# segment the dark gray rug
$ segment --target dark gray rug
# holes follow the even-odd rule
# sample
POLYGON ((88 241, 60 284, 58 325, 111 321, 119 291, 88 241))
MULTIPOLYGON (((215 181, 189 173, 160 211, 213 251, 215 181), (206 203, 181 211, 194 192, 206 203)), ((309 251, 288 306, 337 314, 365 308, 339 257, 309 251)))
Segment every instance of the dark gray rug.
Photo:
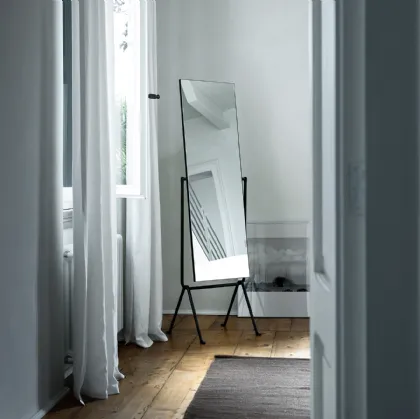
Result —
POLYGON ((242 418, 310 419, 310 361, 305 359, 261 358, 229 357, 216 357, 186 413, 183 419, 231 419, 242 418))

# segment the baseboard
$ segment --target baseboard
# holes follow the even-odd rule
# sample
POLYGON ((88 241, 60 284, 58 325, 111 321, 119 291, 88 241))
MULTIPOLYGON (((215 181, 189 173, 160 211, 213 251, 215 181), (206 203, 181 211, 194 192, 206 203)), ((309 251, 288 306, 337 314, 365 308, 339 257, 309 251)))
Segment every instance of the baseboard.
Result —
POLYGON ((65 388, 55 397, 49 401, 47 405, 42 409, 38 411, 35 415, 31 416, 31 418, 29 419, 41 419, 51 410, 58 404, 60 400, 66 396, 70 390, 71 389, 65 388))
MULTIPOLYGON (((197 315, 213 315, 222 316, 226 315, 227 311, 228 310, 196 310, 197 315)), ((193 315, 192 310, 190 309, 180 309, 178 313, 178 314, 185 315, 193 315)), ((163 314, 174 314, 176 310, 172 309, 174 310, 163 310, 163 314)), ((231 310, 231 315, 236 316, 239 312, 235 309, 231 310)))

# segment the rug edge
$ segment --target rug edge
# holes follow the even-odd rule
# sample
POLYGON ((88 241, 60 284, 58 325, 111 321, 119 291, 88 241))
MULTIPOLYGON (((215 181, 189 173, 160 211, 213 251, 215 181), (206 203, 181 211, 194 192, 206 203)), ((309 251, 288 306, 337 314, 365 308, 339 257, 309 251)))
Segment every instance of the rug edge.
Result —
POLYGON ((308 361, 312 360, 310 358, 306 358, 278 357, 267 357, 257 356, 259 357, 254 356, 250 356, 230 355, 216 355, 215 354, 214 359, 272 359, 291 360, 304 361, 308 361))

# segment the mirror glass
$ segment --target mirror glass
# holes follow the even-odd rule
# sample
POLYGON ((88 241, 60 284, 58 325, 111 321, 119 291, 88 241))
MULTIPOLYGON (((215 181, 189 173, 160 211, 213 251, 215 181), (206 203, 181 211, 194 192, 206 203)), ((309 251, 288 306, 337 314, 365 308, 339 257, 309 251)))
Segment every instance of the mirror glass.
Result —
POLYGON ((194 281, 201 281, 241 278, 249 278, 249 269, 244 204, 235 91, 235 84, 227 83, 187 80, 181 80, 180 85, 186 168, 188 183, 188 201, 194 268, 194 281))

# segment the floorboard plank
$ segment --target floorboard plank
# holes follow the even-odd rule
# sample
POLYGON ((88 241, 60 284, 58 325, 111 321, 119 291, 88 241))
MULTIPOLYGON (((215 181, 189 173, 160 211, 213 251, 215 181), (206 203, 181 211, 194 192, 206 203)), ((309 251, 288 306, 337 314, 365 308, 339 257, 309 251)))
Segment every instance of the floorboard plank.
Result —
POLYGON ((241 337, 239 341, 238 345, 234 353, 235 356, 241 356, 264 357, 270 357, 273 347, 275 336, 275 332, 271 331, 266 332, 262 332, 262 336, 256 336, 254 332, 244 332, 241 337))
POLYGON ((225 321, 225 316, 218 316, 213 324, 208 330, 218 330, 239 331, 249 331, 254 329, 252 323, 251 318, 240 318, 235 316, 229 317, 228 322, 226 328, 224 328, 220 325, 225 321))
MULTIPOLYGON (((164 315, 162 321, 162 329, 165 333, 166 332, 169 330, 173 315, 164 315)), ((175 328, 185 317, 185 315, 179 315, 178 313, 175 323, 175 328)))
MULTIPOLYGON (((166 418, 172 418, 176 416, 184 400, 190 391, 196 386, 197 376, 197 372, 175 370, 170 376, 162 389, 154 400, 150 407, 143 417, 145 419, 166 418)), ((205 371, 200 373, 205 375, 205 371)))
POLYGON ((273 350, 271 355, 272 357, 293 358, 310 358, 309 332, 276 332, 273 350))
POLYGON ((310 330, 310 323, 309 318, 293 318, 292 321, 291 330, 297 332, 309 332, 310 330))
POLYGON ((194 340, 187 352, 187 355, 192 353, 196 353, 217 355, 233 355, 236 348, 239 342, 239 340, 243 332, 241 331, 230 331, 222 330, 218 331, 208 330, 203 333, 203 337, 206 342, 206 345, 201 345, 198 339, 194 340))
MULTIPOLYGON (((176 326, 174 330, 196 330, 196 327, 195 322, 193 316, 184 316, 184 317, 180 323, 176 326)), ((210 315, 210 316, 199 315, 198 318, 199 325, 201 330, 204 331, 209 329, 214 323, 217 317, 217 316, 210 315)))
POLYGON ((287 332, 291 330, 292 324, 292 320, 289 318, 259 318, 257 321, 257 325, 261 332, 262 331, 274 331, 287 332))

